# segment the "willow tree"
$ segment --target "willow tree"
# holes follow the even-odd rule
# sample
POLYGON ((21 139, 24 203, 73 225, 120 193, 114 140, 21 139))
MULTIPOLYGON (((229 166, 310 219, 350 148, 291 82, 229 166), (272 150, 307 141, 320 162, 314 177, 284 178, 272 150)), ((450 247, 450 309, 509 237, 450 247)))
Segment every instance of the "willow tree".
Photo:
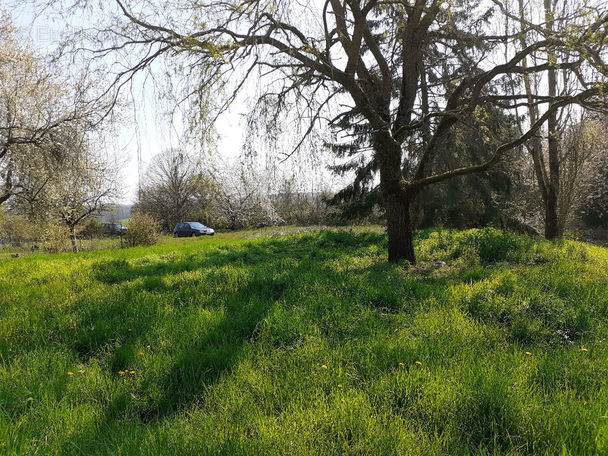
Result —
MULTIPOLYGON (((603 95, 605 87, 603 55, 608 19, 603 2, 582 1, 577 14, 585 16, 584 25, 558 30, 559 21, 548 26, 544 19, 523 21, 523 29, 533 28, 535 40, 518 49, 519 37, 504 30, 506 19, 521 20, 509 12, 508 0, 479 1, 401 0, 115 0, 115 11, 98 13, 109 21, 91 32, 78 35, 80 40, 88 36, 92 42, 74 47, 106 61, 114 54, 114 88, 124 87, 140 70, 154 69, 156 61, 166 57, 182 79, 185 95, 194 96, 206 115, 224 110, 253 76, 260 79, 262 88, 259 103, 275 122, 277 110, 285 109, 302 114, 303 137, 324 122, 335 122, 345 115, 367 126, 371 159, 378 176, 387 222, 389 260, 415 262, 410 208, 422 188, 455 177, 487 170, 513 150, 532 138, 559 108, 603 95), (429 165, 449 141, 452 128, 466 122, 490 136, 483 122, 489 107, 513 111, 527 100, 526 93, 514 93, 509 83, 514 77, 543 75, 552 69, 568 69, 581 76, 576 88, 567 94, 534 97, 534 102, 546 105, 544 113, 526 126, 518 137, 505 139, 483 162, 464 162, 447 171, 433 173, 429 165), (526 56, 543 54, 552 58, 525 66, 526 56)), ((78 1, 74 4, 95 8, 95 2, 78 1)))

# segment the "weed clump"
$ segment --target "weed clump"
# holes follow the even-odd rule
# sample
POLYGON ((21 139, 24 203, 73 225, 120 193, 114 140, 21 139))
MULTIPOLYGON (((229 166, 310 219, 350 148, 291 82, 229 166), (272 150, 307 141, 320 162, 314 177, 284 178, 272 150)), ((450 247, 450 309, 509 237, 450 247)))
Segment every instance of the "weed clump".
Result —
POLYGON ((524 261, 529 258, 529 253, 533 246, 533 241, 531 238, 511 233, 507 231, 496 230, 492 227, 487 227, 482 229, 465 232, 463 238, 459 243, 465 248, 471 248, 478 254, 482 262, 489 263, 504 261, 510 261, 519 262, 524 261))
POLYGON ((431 260, 443 260, 447 261, 468 258, 473 265, 476 261, 486 264, 502 262, 513 262, 517 263, 530 262, 543 262, 538 253, 534 239, 526 236, 518 235, 506 231, 498 230, 492 227, 481 228, 461 232, 447 231, 440 231, 432 232, 419 241, 419 255, 422 259, 431 260))

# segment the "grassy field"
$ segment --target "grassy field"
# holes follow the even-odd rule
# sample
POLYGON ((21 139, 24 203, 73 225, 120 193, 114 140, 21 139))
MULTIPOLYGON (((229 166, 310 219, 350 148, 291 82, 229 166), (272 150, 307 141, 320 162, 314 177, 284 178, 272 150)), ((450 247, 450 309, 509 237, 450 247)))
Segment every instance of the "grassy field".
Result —
POLYGON ((343 455, 431 455, 608 454, 608 250, 568 241, 549 243, 490 230, 419 233, 416 242, 420 263, 415 269, 386 263, 386 238, 378 230, 328 231, 280 236, 275 231, 166 241, 156 247, 0 260, 0 454, 98 455, 343 455))

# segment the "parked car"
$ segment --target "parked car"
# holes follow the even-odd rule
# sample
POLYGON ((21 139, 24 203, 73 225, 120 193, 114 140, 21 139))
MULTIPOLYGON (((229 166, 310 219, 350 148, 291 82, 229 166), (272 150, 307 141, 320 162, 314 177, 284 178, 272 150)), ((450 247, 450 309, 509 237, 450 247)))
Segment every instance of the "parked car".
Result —
POLYGON ((128 228, 124 226, 119 223, 102 223, 101 225, 103 230, 106 235, 124 235, 128 232, 128 228))
POLYGON ((215 233, 213 229, 206 226, 200 223, 196 222, 183 222, 176 225, 173 231, 174 237, 195 237, 205 235, 214 235, 215 233))

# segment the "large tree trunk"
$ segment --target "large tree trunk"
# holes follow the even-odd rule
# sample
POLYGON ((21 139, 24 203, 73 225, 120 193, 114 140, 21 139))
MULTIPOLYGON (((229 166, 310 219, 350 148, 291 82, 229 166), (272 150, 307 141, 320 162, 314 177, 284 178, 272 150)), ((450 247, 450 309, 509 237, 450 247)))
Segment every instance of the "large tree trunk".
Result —
MULTIPOLYGON (((557 112, 553 112, 548 119, 547 125, 548 133, 548 149, 549 171, 547 186, 547 197, 545 203, 545 235, 546 239, 554 239, 561 236, 559 227, 558 208, 560 177, 559 154, 559 138, 557 112)), ((557 78, 555 67, 550 67, 548 71, 548 94, 553 100, 557 95, 557 78)), ((547 22, 547 27, 551 31, 553 27, 553 20, 554 14, 552 0, 544 0, 545 15, 547 22)), ((547 57, 549 62, 557 62, 556 54, 549 48, 547 57)))
MULTIPOLYGON (((549 173, 547 187, 547 198, 545 202, 545 235, 546 239, 554 239, 561 236, 560 230, 558 205, 560 186, 559 140, 557 113, 554 112, 549 118, 547 123, 548 133, 548 147, 547 147, 549 166, 549 173)), ((548 70, 548 76, 549 96, 556 97, 556 79, 555 70, 548 70)))
MULTIPOLYGON (((403 188, 402 161, 402 151, 400 146, 388 132, 377 132, 374 138, 376 152, 380 162, 380 183, 387 223, 388 247, 388 258, 390 262, 397 262, 401 260, 406 260, 412 265, 416 264, 413 242, 413 230, 411 218, 411 202, 414 194, 407 193, 403 188)), ((386 116, 388 119, 388 102, 386 108, 386 116)))
POLYGON ((410 201, 397 195, 387 195, 384 199, 384 204, 386 213, 388 241, 388 257, 389 261, 394 262, 401 260, 406 260, 412 265, 416 264, 413 242, 413 228, 411 218, 410 205, 410 201))
POLYGON ((558 212, 558 201, 557 194, 549 191, 547 199, 545 203, 545 238, 549 240, 557 238, 561 236, 559 225, 558 212))
POLYGON ((388 134, 379 131, 375 136, 375 148, 380 160, 380 183, 387 223, 388 247, 388 258, 391 263, 406 259, 412 265, 416 263, 413 244, 413 233, 410 208, 413 195, 405 192, 402 186, 403 177, 402 172, 401 146, 388 134))
MULTIPOLYGON (((533 159, 534 168, 544 207, 544 233, 546 239, 554 239, 560 237, 562 233, 558 209, 560 180, 559 151, 559 138, 557 112, 550 114, 547 124, 548 136, 547 154, 549 163, 548 170, 545 161, 542 144, 540 137, 535 137, 528 146, 533 159)), ((530 118, 530 124, 536 123, 539 117, 538 109, 535 105, 532 97, 533 92, 538 93, 539 89, 536 83, 533 91, 533 82, 529 76, 524 75, 524 81, 528 102, 528 111, 530 118)), ((557 97, 557 81, 555 68, 550 68, 547 73, 548 96, 553 98, 557 97)), ((545 17, 550 31, 553 26, 553 8, 551 0, 544 0, 545 17)), ((550 49, 547 54, 547 61, 556 63, 556 54, 550 49)), ((523 24, 525 8, 523 0, 519 0, 520 13, 523 24)), ((527 47, 523 31, 520 38, 521 47, 527 47)), ((527 59, 523 59, 522 66, 527 69, 527 59)))

